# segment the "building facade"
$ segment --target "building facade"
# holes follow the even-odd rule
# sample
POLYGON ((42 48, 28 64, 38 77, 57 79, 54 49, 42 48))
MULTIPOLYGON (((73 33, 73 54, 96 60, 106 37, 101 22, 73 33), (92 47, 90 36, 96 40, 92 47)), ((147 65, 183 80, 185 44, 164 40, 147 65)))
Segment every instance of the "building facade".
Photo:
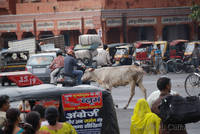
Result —
POLYGON ((0 0, 0 36, 4 41, 1 47, 6 48, 8 40, 18 40, 35 36, 38 39, 58 35, 64 35, 66 45, 73 45, 78 43, 78 36, 82 34, 98 34, 101 36, 104 43, 129 42, 134 42, 140 40, 165 40, 170 41, 176 39, 185 39, 189 40, 200 39, 200 28, 195 28, 192 20, 189 16, 191 13, 191 6, 195 3, 200 5, 200 0, 195 0, 191 1, 185 0, 175 0, 171 1, 167 0, 94 0, 11 0, 0 0))

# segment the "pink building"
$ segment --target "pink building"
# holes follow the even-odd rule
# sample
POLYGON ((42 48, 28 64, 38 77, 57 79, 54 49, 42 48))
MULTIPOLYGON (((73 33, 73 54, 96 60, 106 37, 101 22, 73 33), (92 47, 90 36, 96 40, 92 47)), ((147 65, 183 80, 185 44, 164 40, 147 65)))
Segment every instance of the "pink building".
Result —
POLYGON ((1 45, 1 47, 7 47, 7 41, 26 38, 36 36, 37 39, 50 36, 63 34, 65 38, 66 45, 73 45, 78 43, 78 36, 81 34, 98 34, 101 36, 104 43, 127 42, 134 42, 138 40, 166 40, 170 41, 176 39, 183 39, 194 40, 196 34, 198 35, 198 39, 200 39, 200 28, 195 29, 192 21, 189 16, 193 2, 200 4, 200 0, 191 1, 187 0, 174 0, 172 1, 166 0, 97 0, 0 0, 0 35, 4 41, 1 45))

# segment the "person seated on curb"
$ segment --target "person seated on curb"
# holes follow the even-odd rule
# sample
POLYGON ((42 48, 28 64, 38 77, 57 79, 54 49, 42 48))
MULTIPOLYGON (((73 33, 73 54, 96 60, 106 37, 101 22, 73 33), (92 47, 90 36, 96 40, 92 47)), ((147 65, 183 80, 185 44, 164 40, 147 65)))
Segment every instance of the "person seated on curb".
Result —
MULTIPOLYGON (((159 117, 160 115, 160 113, 159 106, 163 98, 169 95, 170 95, 171 89, 171 82, 170 78, 166 77, 162 77, 160 78, 159 78, 157 82, 157 86, 160 91, 160 95, 158 99, 152 104, 152 109, 151 107, 152 112, 158 115, 159 117)), ((167 124, 163 122, 162 121, 161 119, 161 126, 160 130, 161 134, 187 134, 186 129, 184 124, 167 124)))
POLYGON ((151 112, 151 110, 146 100, 144 99, 139 99, 136 104, 133 114, 131 118, 131 121, 130 134, 159 134, 160 122, 161 119, 155 114, 151 112))

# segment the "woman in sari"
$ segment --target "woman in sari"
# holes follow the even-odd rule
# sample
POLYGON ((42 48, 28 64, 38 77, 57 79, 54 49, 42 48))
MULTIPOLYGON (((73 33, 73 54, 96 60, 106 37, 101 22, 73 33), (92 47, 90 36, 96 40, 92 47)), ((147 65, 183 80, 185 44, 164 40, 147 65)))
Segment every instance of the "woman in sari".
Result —
POLYGON ((159 134, 160 123, 160 119, 156 114, 152 113, 150 108, 146 100, 144 99, 139 99, 135 106, 133 114, 131 118, 131 121, 130 134, 159 134))

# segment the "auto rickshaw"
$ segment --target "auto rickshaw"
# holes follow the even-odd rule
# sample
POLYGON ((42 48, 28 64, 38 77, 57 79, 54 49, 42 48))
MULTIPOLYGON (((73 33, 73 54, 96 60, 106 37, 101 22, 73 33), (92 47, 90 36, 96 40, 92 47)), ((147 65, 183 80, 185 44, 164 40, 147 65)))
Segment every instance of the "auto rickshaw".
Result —
POLYGON ((139 64, 140 65, 144 68, 146 72, 151 72, 153 68, 153 62, 152 55, 154 42, 150 41, 138 41, 134 43, 134 45, 136 49, 134 55, 135 63, 139 64))
MULTIPOLYGON (((0 95, 8 95, 10 98, 10 103, 11 107, 18 108, 20 104, 24 105, 25 101, 29 103, 31 110, 33 106, 39 104, 45 107, 54 106, 58 108, 59 114, 59 122, 67 122, 71 124, 76 130, 78 134, 87 133, 110 134, 120 134, 119 129, 116 112, 114 106, 113 100, 110 92, 107 91, 98 87, 87 85, 82 85, 71 87, 60 87, 50 84, 43 84, 34 86, 26 87, 13 87, 12 90, 7 88, 1 90, 0 95)), ((26 111, 25 109, 21 112, 26 111)), ((27 114, 22 114, 25 116, 27 114)))
POLYGON ((109 53, 111 57, 111 62, 115 64, 114 66, 117 65, 131 65, 132 63, 132 57, 134 50, 135 49, 133 44, 127 43, 115 43, 113 44, 107 44, 109 53))
POLYGON ((187 43, 186 50, 185 48, 184 56, 191 56, 192 53, 194 49, 195 44, 198 44, 199 46, 199 50, 200 48, 200 41, 194 41, 187 43))
MULTIPOLYGON (((20 71, 24 71, 25 69, 26 63, 29 57, 29 51, 15 51, 11 50, 7 49, 9 50, 4 50, 0 52, 0 72, 5 72, 20 71)), ((1 79, 1 83, 3 87, 6 81, 7 82, 8 82, 10 86, 11 82, 5 77, 2 77, 1 79)))

